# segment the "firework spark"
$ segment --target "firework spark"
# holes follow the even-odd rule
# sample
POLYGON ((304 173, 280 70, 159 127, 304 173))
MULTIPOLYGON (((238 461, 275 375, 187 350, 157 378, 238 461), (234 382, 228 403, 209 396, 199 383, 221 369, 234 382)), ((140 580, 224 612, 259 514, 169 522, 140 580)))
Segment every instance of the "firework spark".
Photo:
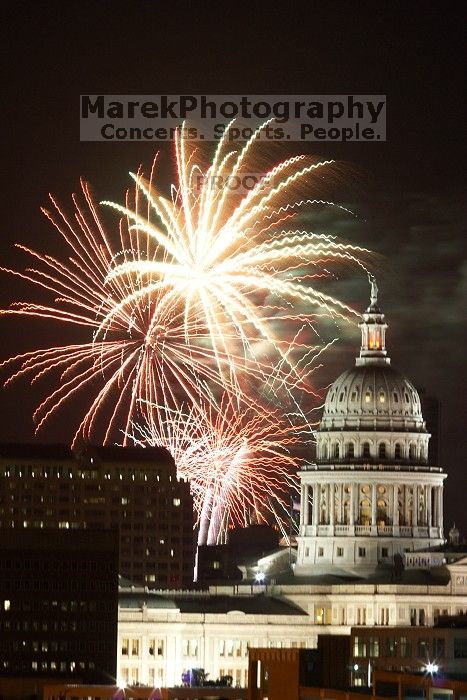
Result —
POLYGON ((238 412, 231 396, 225 394, 218 410, 199 411, 196 407, 175 412, 153 404, 145 413, 148 418, 144 424, 133 424, 130 438, 138 446, 163 446, 171 452, 177 465, 179 476, 188 479, 193 493, 199 544, 218 544, 225 541, 227 530, 236 526, 244 527, 253 522, 275 522, 285 535, 289 534, 290 494, 297 490, 297 457, 293 455, 293 447, 301 443, 300 431, 276 411, 264 411, 260 414, 249 409, 238 412))
POLYGON ((132 420, 139 416, 141 401, 158 401, 175 410, 180 399, 194 403, 213 400, 208 383, 213 387, 220 381, 213 368, 212 354, 206 342, 206 333, 200 325, 187 325, 180 313, 160 303, 156 293, 132 303, 121 303, 130 290, 136 294, 137 288, 132 277, 106 280, 116 258, 122 254, 126 260, 139 256, 138 239, 127 240, 121 228, 117 247, 114 251, 97 215, 87 184, 82 182, 86 207, 80 206, 77 197, 73 198, 75 206, 74 222, 67 217, 52 197, 53 213, 43 210, 69 246, 70 255, 65 262, 44 254, 19 246, 39 263, 39 268, 28 268, 23 272, 5 270, 50 292, 54 297, 54 305, 20 302, 2 313, 51 319, 85 328, 88 332, 88 342, 36 350, 15 356, 1 363, 20 366, 8 379, 7 384, 23 376, 30 376, 34 382, 53 376, 58 378, 58 385, 37 408, 34 414, 37 430, 66 402, 80 392, 97 390, 75 435, 90 438, 100 413, 107 413, 104 442, 108 440, 113 430, 122 427, 128 431, 132 420), (185 332, 190 333, 190 345, 185 342, 185 332))
POLYGON ((85 342, 36 350, 12 357, 1 364, 14 367, 7 382, 26 376, 34 382, 54 378, 58 385, 41 403, 33 414, 37 431, 61 407, 81 392, 92 397, 74 437, 90 438, 104 428, 104 443, 119 429, 127 434, 146 406, 153 404, 177 413, 184 404, 198 411, 220 411, 220 399, 226 391, 241 417, 248 408, 263 413, 265 397, 300 408, 296 397, 302 391, 313 393, 310 377, 323 346, 310 342, 310 332, 322 318, 349 319, 354 312, 346 304, 315 289, 314 280, 328 275, 331 263, 362 264, 359 259, 368 251, 335 241, 332 237, 289 227, 292 219, 306 205, 331 206, 330 202, 303 196, 314 189, 332 163, 292 157, 266 170, 261 182, 246 194, 233 195, 227 186, 214 188, 208 183, 240 175, 251 167, 251 160, 261 129, 241 148, 230 145, 226 136, 217 147, 212 164, 203 170, 194 150, 190 151, 183 129, 176 139, 177 185, 172 187, 171 200, 157 193, 153 185, 154 168, 146 181, 140 172, 133 176, 136 184, 133 196, 128 195, 124 206, 110 204, 123 215, 117 236, 106 234, 87 186, 83 182, 84 206, 74 197, 74 216, 69 219, 52 197, 53 212, 44 211, 68 246, 69 256, 65 261, 19 246, 34 259, 35 266, 21 272, 6 270, 49 292, 54 300, 48 304, 21 302, 0 313, 51 319, 85 329, 85 342), (196 177, 202 174, 202 184, 197 188, 196 177))
POLYGON ((146 181, 141 174, 131 175, 136 185, 135 207, 131 208, 103 201, 127 218, 129 235, 145 236, 152 249, 150 254, 116 265, 107 277, 109 281, 132 278, 137 289, 129 292, 122 305, 132 304, 141 298, 163 294, 161 308, 176 307, 183 314, 186 340, 190 344, 190 326, 197 322, 207 329, 211 348, 217 360, 217 371, 222 380, 233 384, 240 394, 245 392, 238 375, 240 357, 256 366, 258 375, 271 386, 271 377, 278 379, 283 388, 309 390, 308 377, 316 347, 310 348, 310 328, 314 328, 322 317, 347 319, 355 313, 349 306, 317 289, 312 281, 331 275, 327 267, 337 262, 363 266, 361 259, 370 251, 348 244, 339 243, 334 237, 290 227, 291 221, 305 206, 336 206, 332 202, 309 198, 309 194, 319 190, 325 173, 333 167, 333 161, 319 161, 299 156, 287 159, 269 169, 248 192, 238 195, 230 189, 230 183, 256 167, 250 160, 265 123, 242 148, 231 144, 227 129, 216 150, 211 165, 204 167, 197 157, 198 153, 185 137, 184 128, 177 134, 175 145, 178 182, 169 201, 154 188, 152 176, 146 181))

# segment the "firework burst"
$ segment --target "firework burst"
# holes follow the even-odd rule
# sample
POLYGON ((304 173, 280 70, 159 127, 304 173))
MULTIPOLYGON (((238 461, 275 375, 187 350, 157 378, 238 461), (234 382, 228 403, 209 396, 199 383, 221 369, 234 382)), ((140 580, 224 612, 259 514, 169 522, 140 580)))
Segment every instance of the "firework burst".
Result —
MULTIPOLYGON (((65 262, 21 246, 17 246, 32 257, 38 266, 21 272, 4 270, 28 281, 52 294, 55 301, 50 305, 20 302, 1 313, 50 319, 86 328, 89 342, 36 350, 15 356, 1 364, 19 366, 11 375, 6 384, 28 375, 33 382, 56 380, 58 385, 35 410, 36 431, 65 403, 83 391, 95 392, 90 405, 75 435, 90 439, 100 414, 107 415, 104 442, 108 440, 114 428, 129 430, 130 422, 140 415, 141 401, 157 401, 176 411, 179 400, 193 403, 213 401, 210 387, 220 383, 204 329, 197 323, 192 326, 176 311, 161 303, 157 293, 124 303, 129 291, 137 297, 137 287, 132 276, 107 279, 116 259, 134 260, 140 253, 138 240, 133 237, 129 241, 122 228, 114 250, 101 224, 87 185, 82 182, 85 207, 74 197, 74 220, 69 219, 52 197, 53 211, 43 211, 57 229, 68 247, 70 255, 65 262), (185 343, 187 331, 190 335, 190 344, 185 343)), ((223 361, 218 354, 216 362, 223 361)))
POLYGON ((352 318, 353 309, 316 288, 316 282, 330 274, 333 263, 359 265, 368 252, 325 235, 291 226, 298 212, 309 206, 335 206, 318 195, 326 173, 334 168, 332 162, 293 157, 267 168, 258 183, 247 193, 232 193, 228 181, 258 167, 252 163, 262 126, 242 148, 229 143, 228 132, 219 143, 210 166, 203 166, 196 151, 184 137, 183 127, 176 140, 177 185, 172 186, 172 198, 163 197, 154 186, 154 166, 148 179, 140 172, 133 176, 136 188, 123 205, 106 202, 122 215, 118 231, 111 237, 104 229, 86 183, 82 183, 84 205, 75 196, 73 217, 68 217, 52 197, 53 210, 45 212, 62 237, 69 251, 68 257, 62 260, 19 246, 32 257, 35 266, 20 272, 8 270, 48 292, 53 300, 48 304, 20 302, 1 313, 50 319, 84 329, 84 342, 36 350, 18 355, 1 363, 12 368, 8 383, 21 377, 57 384, 37 408, 33 417, 38 431, 54 413, 80 393, 91 398, 74 438, 98 436, 104 424, 104 443, 112 439, 120 429, 127 435, 149 405, 163 406, 174 415, 187 405, 213 422, 220 420, 224 393, 228 393, 229 425, 235 425, 234 405, 239 417, 251 410, 263 415, 272 401, 287 407, 282 412, 301 411, 297 397, 303 391, 314 394, 310 378, 323 347, 315 331, 322 320, 352 318))
POLYGON ((177 307, 184 318, 186 343, 190 343, 193 323, 206 328, 210 347, 216 359, 216 370, 222 381, 233 385, 240 396, 246 393, 239 376, 239 369, 253 371, 273 388, 272 376, 286 392, 292 387, 309 391, 308 375, 312 367, 316 347, 310 347, 311 331, 322 318, 349 319, 354 312, 349 306, 317 289, 313 281, 331 275, 328 268, 334 263, 348 263, 363 266, 360 258, 368 254, 367 250, 337 241, 334 237, 290 227, 299 210, 308 207, 336 206, 332 202, 308 196, 320 190, 327 171, 332 175, 333 161, 319 161, 299 156, 287 159, 266 170, 250 190, 239 194, 230 186, 257 167, 252 157, 265 123, 242 148, 230 143, 227 129, 216 150, 211 164, 203 167, 196 150, 184 136, 184 127, 177 135, 175 145, 178 185, 173 187, 171 200, 163 196, 154 187, 152 174, 148 181, 141 174, 131 175, 137 185, 134 208, 103 202, 125 216, 129 235, 145 236, 148 246, 145 254, 114 266, 107 281, 132 278, 134 288, 121 303, 127 305, 159 294, 161 310, 177 307))
POLYGON ((205 412, 193 406, 186 410, 172 411, 163 406, 150 405, 145 412, 147 418, 144 423, 133 424, 130 437, 135 445, 163 446, 173 454, 180 476, 189 480, 194 499, 199 544, 218 544, 225 541, 227 530, 236 526, 244 527, 254 522, 260 523, 275 522, 286 537, 289 531, 290 495, 296 490, 298 460, 292 449, 300 443, 300 432, 282 415, 275 411, 256 412, 248 409, 239 412, 230 395, 224 394, 218 411, 209 406, 205 412))

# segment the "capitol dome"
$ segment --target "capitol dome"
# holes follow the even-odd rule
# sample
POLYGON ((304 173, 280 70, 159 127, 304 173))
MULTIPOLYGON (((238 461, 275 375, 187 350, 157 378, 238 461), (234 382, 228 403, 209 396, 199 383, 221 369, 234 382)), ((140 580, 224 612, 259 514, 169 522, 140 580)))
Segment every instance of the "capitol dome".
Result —
POLYGON ((320 429, 353 428, 373 427, 415 431, 425 431, 419 395, 411 382, 388 364, 364 364, 353 368, 341 374, 330 387, 326 399, 320 429))
POLYGON ((401 556, 407 550, 437 546, 443 542, 443 483, 445 475, 440 467, 428 463, 429 435, 422 414, 420 398, 412 382, 392 367, 385 347, 386 321, 378 305, 376 281, 372 277, 370 305, 363 314, 360 326, 362 339, 360 351, 353 368, 342 373, 333 383, 327 393, 321 422, 316 432, 316 461, 306 465, 300 472, 301 490, 301 513, 295 574, 299 576, 320 573, 367 575, 378 570, 391 567, 396 555, 401 556))
POLYGON ((318 461, 336 458, 340 460, 372 457, 381 460, 384 468, 384 458, 407 459, 412 463, 426 463, 429 437, 422 414, 420 398, 412 382, 393 368, 385 346, 385 337, 387 326, 384 315, 378 306, 376 284, 373 280, 370 305, 365 312, 359 325, 362 336, 361 349, 353 368, 342 373, 333 383, 327 393, 322 419, 316 435, 318 461))
POLYGON ((341 374, 331 386, 327 394, 320 430, 370 429, 426 432, 421 410, 420 398, 413 384, 406 378, 392 368, 385 346, 385 334, 387 327, 384 315, 378 306, 376 284, 373 280, 370 304, 363 316, 360 325, 362 340, 360 354, 356 359, 355 367, 341 374))

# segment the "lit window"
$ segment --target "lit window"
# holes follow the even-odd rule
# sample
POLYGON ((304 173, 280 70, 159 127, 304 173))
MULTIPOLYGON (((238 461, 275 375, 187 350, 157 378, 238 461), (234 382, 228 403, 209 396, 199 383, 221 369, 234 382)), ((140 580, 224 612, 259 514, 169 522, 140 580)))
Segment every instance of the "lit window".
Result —
POLYGON ((153 656, 164 656, 164 641, 160 639, 151 639, 149 643, 149 654, 153 656))
POLYGON ((9 611, 11 608, 11 604, 10 600, 4 600, 4 602, 3 606, 5 611, 9 611))
POLYGON ((365 638, 361 637, 355 637, 354 640, 354 656, 357 657, 365 657, 367 653, 366 650, 366 642, 365 638))
POLYGON ((410 656, 411 652, 411 646, 408 642, 408 641, 407 637, 402 637, 400 638, 399 647, 399 653, 402 658, 404 658, 410 656))
POLYGON ((179 507, 181 503, 181 502, 180 498, 174 498, 173 500, 173 504, 175 507, 179 507))
POLYGON ((198 644, 197 640, 191 639, 193 640, 188 640, 184 639, 186 640, 182 640, 182 656, 187 657, 196 657, 198 652, 198 644))
POLYGON ((370 403, 371 401, 372 395, 370 390, 367 390, 365 393, 365 401, 366 403, 370 403))
POLYGON ((212 568, 216 570, 220 569, 220 562, 218 561, 213 561, 212 564, 212 568))
POLYGON ((385 393, 382 391, 380 391, 379 395, 379 399, 380 403, 384 403, 385 401, 385 393))

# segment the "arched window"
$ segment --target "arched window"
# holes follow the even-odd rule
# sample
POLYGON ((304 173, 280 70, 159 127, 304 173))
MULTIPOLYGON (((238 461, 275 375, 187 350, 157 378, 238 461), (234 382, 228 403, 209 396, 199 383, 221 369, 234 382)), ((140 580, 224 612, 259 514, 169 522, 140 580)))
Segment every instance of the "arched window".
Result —
POLYGON ((365 393, 365 403, 370 403, 372 399, 372 393, 370 388, 368 388, 365 393))
POLYGON ((379 392, 379 401, 380 403, 384 403, 386 399, 385 391, 381 390, 379 392))
POLYGON ((416 457, 416 450, 415 445, 411 444, 409 448, 409 459, 414 460, 416 457))
POLYGON ((354 444, 353 442, 349 442, 346 447, 346 456, 349 458, 354 458, 355 455, 354 444))
POLYGON ((396 443, 395 446, 395 459, 401 459, 402 457, 402 448, 400 443, 396 443))
POLYGON ((333 454, 334 458, 339 458, 340 454, 339 443, 335 442, 334 445, 333 454))
POLYGON ((378 449, 378 454, 379 458, 384 459, 386 458, 386 444, 384 443, 380 443, 378 449))
POLYGON ((322 446, 321 451, 321 455, 323 459, 327 459, 328 457, 328 450, 327 445, 325 442, 322 446))
POLYGON ((387 502, 381 498, 377 500, 377 514, 376 512, 377 524, 379 526, 383 526, 387 524, 387 502))
POLYGON ((369 442, 364 442, 362 448, 362 456, 368 458, 370 457, 370 446, 369 442))
POLYGON ((360 504, 359 513, 359 524, 362 525, 367 525, 367 526, 371 524, 371 510, 370 501, 366 498, 361 500, 360 504))

